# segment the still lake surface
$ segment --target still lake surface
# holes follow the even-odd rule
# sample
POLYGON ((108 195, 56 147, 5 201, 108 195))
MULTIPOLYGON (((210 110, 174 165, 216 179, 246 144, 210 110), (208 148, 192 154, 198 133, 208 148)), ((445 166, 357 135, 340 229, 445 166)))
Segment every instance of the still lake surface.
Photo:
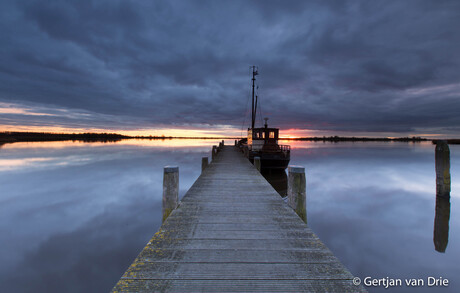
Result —
MULTIPOLYGON (((161 225, 162 176, 164 165, 178 165, 180 169, 180 197, 186 192, 200 174, 202 156, 210 156, 211 147, 219 142, 210 140, 125 140, 116 143, 50 142, 15 143, 0 145, 0 265, 0 283, 3 292, 108 292, 161 225)), ((444 254, 436 251, 433 242, 436 195, 434 147, 431 143, 371 142, 290 142, 282 143, 292 145, 291 164, 305 166, 307 182, 307 214, 309 226, 355 276, 379 278, 415 278, 440 277, 449 279, 449 288, 421 288, 428 292, 457 292, 460 285, 460 145, 451 145, 451 190, 448 244, 444 254)), ((404 286, 385 290, 381 288, 367 288, 371 292, 408 292, 414 289, 404 286)), ((442 212, 446 214, 446 203, 442 212)))

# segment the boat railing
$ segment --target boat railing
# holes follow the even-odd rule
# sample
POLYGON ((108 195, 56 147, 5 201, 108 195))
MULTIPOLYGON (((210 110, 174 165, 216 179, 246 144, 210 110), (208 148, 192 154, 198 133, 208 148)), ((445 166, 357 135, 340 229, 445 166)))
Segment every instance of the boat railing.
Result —
POLYGON ((285 152, 290 151, 290 145, 279 145, 279 146, 281 150, 281 151, 285 152))

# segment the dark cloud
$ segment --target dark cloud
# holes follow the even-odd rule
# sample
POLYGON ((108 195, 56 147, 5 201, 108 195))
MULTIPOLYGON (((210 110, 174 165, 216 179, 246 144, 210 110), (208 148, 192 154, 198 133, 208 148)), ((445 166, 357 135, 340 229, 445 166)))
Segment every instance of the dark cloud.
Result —
MULTIPOLYGON (((82 121, 38 116, 32 117, 36 124, 81 125, 131 129, 167 125, 206 124, 213 125, 226 124, 239 128, 243 120, 249 88, 249 65, 256 64, 260 69, 259 81, 263 115, 269 115, 278 126, 323 130, 385 132, 422 132, 435 130, 442 133, 454 133, 460 128, 460 119, 452 110, 460 107, 458 86, 460 79, 458 48, 460 44, 460 5, 458 1, 404 1, 380 2, 358 1, 291 1, 287 4, 280 1, 233 1, 224 3, 212 1, 185 2, 181 1, 100 1, 85 0, 44 2, 34 1, 6 1, 1 13, 0 96, 0 102, 56 108, 86 113, 92 118, 82 121)), ((31 118, 11 117, 0 121, 5 124, 27 124, 31 118)))

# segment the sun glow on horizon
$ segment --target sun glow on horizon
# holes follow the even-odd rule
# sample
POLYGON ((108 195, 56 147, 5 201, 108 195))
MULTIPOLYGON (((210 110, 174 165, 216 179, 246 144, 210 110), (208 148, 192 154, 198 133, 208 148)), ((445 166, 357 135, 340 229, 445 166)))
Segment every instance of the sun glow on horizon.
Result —
POLYGON ((240 130, 235 128, 227 127, 205 128, 201 129, 196 127, 192 128, 160 128, 132 129, 128 130, 124 129, 113 129, 91 128, 73 128, 57 126, 38 126, 4 125, 0 125, 0 131, 15 132, 33 132, 56 133, 113 133, 130 136, 155 136, 159 137, 163 136, 168 137, 201 137, 210 138, 214 137, 218 138, 231 137, 240 137, 240 130))

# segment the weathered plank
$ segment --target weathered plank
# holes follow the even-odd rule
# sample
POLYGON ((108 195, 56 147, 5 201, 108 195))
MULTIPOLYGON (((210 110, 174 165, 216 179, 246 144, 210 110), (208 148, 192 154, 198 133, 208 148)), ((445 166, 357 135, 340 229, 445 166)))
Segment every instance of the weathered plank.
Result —
POLYGON ((297 215, 284 202, 270 185, 239 151, 233 147, 224 147, 206 168, 181 201, 179 207, 173 211, 113 289, 113 292, 247 292, 366 292, 362 286, 353 286, 351 274, 297 215))

